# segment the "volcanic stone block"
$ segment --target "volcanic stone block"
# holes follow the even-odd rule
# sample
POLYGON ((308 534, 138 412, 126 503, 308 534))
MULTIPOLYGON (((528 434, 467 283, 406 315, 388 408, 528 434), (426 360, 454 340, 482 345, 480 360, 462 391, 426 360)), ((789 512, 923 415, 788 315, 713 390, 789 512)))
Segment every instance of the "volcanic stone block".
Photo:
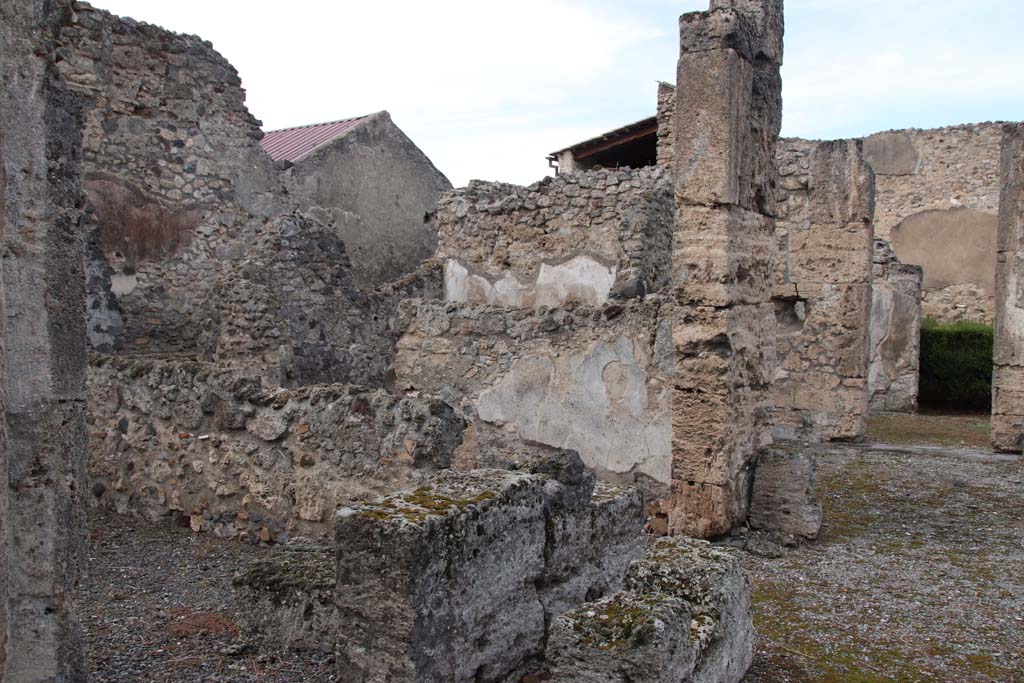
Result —
POLYGON ((248 630, 262 634, 271 642, 285 649, 333 651, 339 627, 333 598, 336 580, 336 564, 332 550, 326 546, 290 543, 274 551, 269 557, 261 558, 234 577, 233 582, 244 625, 248 630))
POLYGON ((546 654, 552 680, 579 683, 620 683, 624 681, 642 681, 646 683, 676 683, 689 680, 694 667, 697 649, 691 637, 691 616, 687 602, 678 597, 657 593, 618 592, 614 595, 581 607, 556 619, 550 630, 546 654))
POLYGON ((749 521, 750 526, 755 529, 777 531, 808 539, 816 538, 820 528, 822 516, 821 504, 813 497, 816 473, 816 462, 812 454, 805 451, 808 446, 795 443, 777 444, 760 455, 754 476, 749 521))
MULTIPOLYGON (((549 516, 547 527, 545 575, 539 585, 540 598, 548 620, 587 601, 619 591, 629 563, 643 556, 645 545, 643 530, 643 501, 638 489, 600 482, 595 486, 592 499, 569 505, 559 504, 548 494, 549 516)), ((549 490, 552 482, 544 487, 549 490)))
POLYGON ((393 683, 447 681, 458 683, 484 683, 502 681, 528 658, 541 653, 544 630, 544 612, 534 584, 544 571, 545 521, 544 477, 500 470, 477 470, 469 472, 443 472, 415 491, 386 498, 379 502, 338 511, 335 521, 338 569, 337 600, 340 624, 338 662, 341 676, 354 683, 393 683))
POLYGON ((764 60, 780 66, 783 60, 783 41, 784 23, 783 0, 711 0, 710 9, 713 15, 718 10, 733 10, 741 13, 752 28, 757 42, 753 45, 754 51, 752 61, 764 60))
POLYGON ((997 242, 998 248, 996 279, 995 334, 992 415, 992 440, 995 447, 1002 450, 1021 451, 1024 446, 1024 337, 1024 123, 1005 126, 1002 140, 1001 187, 997 242))
POLYGON ((654 593, 683 599, 689 604, 693 620, 691 624, 697 648, 696 661, 691 679, 681 679, 698 683, 735 683, 741 680, 749 669, 753 659, 754 634, 750 604, 750 584, 735 551, 717 547, 703 541, 676 537, 660 539, 650 549, 646 558, 631 565, 625 581, 625 590, 645 594, 654 593))

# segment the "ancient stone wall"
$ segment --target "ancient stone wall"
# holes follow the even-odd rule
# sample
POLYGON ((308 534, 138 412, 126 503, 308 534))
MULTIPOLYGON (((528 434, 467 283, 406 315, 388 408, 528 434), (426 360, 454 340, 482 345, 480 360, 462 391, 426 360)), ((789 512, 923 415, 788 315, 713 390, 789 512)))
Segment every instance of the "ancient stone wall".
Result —
POLYGON ((670 325, 660 316, 663 303, 657 296, 602 308, 571 304, 556 310, 513 309, 420 300, 402 302, 396 368, 396 387, 399 391, 418 390, 438 394, 465 415, 470 424, 455 460, 460 468, 512 466, 553 447, 577 450, 587 465, 606 479, 640 483, 651 492, 663 495, 669 482, 671 450, 670 402, 672 363, 670 325))
POLYGON ((671 252, 672 194, 666 172, 658 167, 636 170, 594 171, 565 174, 526 187, 474 181, 466 188, 442 195, 437 214, 438 240, 437 258, 446 260, 445 299, 462 303, 486 303, 511 307, 556 306, 572 301, 601 306, 612 296, 629 298, 661 289, 668 284, 671 252))
POLYGON ((778 250, 774 295, 777 328, 776 343, 778 367, 773 389, 773 425, 777 438, 820 440, 855 439, 865 435, 868 404, 868 348, 871 299, 874 190, 872 171, 863 161, 860 141, 815 142, 791 139, 780 143, 776 153, 781 176, 776 231, 778 250))
POLYGON ((657 166, 670 168, 673 162, 675 133, 674 124, 674 115, 676 104, 676 89, 675 85, 659 81, 657 97, 657 166))
POLYGON ((921 267, 904 264, 897 259, 887 241, 875 239, 870 330, 869 403, 871 410, 899 412, 916 412, 918 404, 920 359, 921 301, 923 273, 921 267))
POLYGON ((425 218, 436 211, 439 195, 451 189, 451 184, 412 141, 394 124, 386 111, 369 116, 341 138, 299 161, 285 172, 284 177, 289 191, 303 208, 325 223, 333 222, 351 257, 355 284, 362 289, 368 289, 391 281, 414 270, 434 253, 437 245, 436 226, 425 218))
POLYGON ((879 237, 890 241, 897 257, 904 263, 924 267, 923 315, 947 321, 970 320, 992 322, 993 307, 996 218, 999 199, 999 152, 1001 124, 985 123, 954 126, 932 130, 913 129, 880 133, 865 139, 865 158, 875 171, 877 187, 876 233, 879 237), (949 244, 957 245, 955 258, 950 258, 949 244))
POLYGON ((331 515, 337 507, 413 486, 429 474, 450 466, 453 452, 460 440, 463 424, 450 407, 435 399, 393 396, 382 390, 348 385, 318 385, 289 390, 263 387, 260 371, 183 361, 96 357, 90 367, 91 504, 140 515, 156 520, 169 518, 194 530, 253 541, 285 540, 289 535, 321 536, 327 533, 331 515))
POLYGON ((74 600, 77 579, 84 557, 84 524, 80 512, 85 460, 85 339, 79 170, 81 158, 80 107, 54 70, 56 33, 68 17, 67 3, 36 0, 14 0, 0 4, 0 148, 2 159, 0 182, 2 260, 0 264, 0 364, 2 371, 0 445, 0 655, 0 680, 15 683, 42 681, 84 682, 82 647, 74 600))
POLYGON ((672 415, 672 487, 670 525, 673 532, 705 537, 725 533, 746 517, 752 464, 759 449, 771 441, 770 422, 771 385, 774 372, 774 314, 770 303, 776 184, 774 153, 781 124, 781 77, 783 21, 781 0, 713 0, 710 11, 681 16, 681 54, 678 67, 674 162, 677 209, 673 253, 673 294, 679 309, 672 317, 676 353, 672 415))
POLYGON ((998 258, 996 269, 996 292, 992 427, 992 442, 997 449, 1020 452, 1024 446, 1024 123, 1005 126, 1001 146, 1001 192, 999 209, 998 258))

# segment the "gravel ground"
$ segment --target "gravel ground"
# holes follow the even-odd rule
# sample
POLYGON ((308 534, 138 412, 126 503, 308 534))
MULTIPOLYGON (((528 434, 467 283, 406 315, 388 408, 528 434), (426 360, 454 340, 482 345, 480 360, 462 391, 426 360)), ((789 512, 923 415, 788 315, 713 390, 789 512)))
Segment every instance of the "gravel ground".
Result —
POLYGON ((836 447, 819 460, 818 489, 825 511, 821 536, 816 543, 780 552, 778 546, 759 538, 749 545, 746 564, 754 583, 755 622, 760 638, 756 663, 747 683, 825 682, 838 683, 914 682, 919 681, 1024 683, 1024 460, 1016 456, 930 448, 836 447))
POLYGON ((335 682, 333 658, 322 654, 277 653, 239 632, 231 580, 236 571, 265 549, 196 535, 187 530, 151 526, 109 513, 90 513, 90 567, 81 594, 89 681, 107 683, 227 682, 234 683, 335 682))
MULTIPOLYGON (((760 635, 757 658, 747 683, 827 682, 838 683, 914 682, 919 681, 1024 683, 1024 462, 1019 457, 941 449, 836 447, 819 459, 819 492, 826 511, 821 538, 814 544, 789 549, 767 536, 750 537, 745 561, 754 582, 755 621, 760 635)), ((239 632, 230 579, 260 548, 193 535, 186 530, 157 528, 106 513, 92 513, 90 571, 81 591, 91 681, 126 683, 192 681, 320 683, 335 680, 332 659, 326 655, 276 653, 239 632)))

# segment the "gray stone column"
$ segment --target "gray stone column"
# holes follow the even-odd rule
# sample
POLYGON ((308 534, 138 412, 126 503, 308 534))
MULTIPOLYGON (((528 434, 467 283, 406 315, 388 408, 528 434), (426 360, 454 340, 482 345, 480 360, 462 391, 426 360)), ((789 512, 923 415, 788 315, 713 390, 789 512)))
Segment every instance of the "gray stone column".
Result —
POLYGON ((5 0, 0 6, 0 130, 3 158, 2 266, 2 337, 3 443, 0 518, 5 526, 4 563, 7 645, 0 672, 3 683, 84 681, 81 641, 73 598, 85 537, 78 503, 85 480, 84 376, 85 364, 84 288, 78 167, 81 152, 79 106, 57 77, 52 57, 56 33, 70 8, 65 0, 5 0))
POLYGON ((673 256, 673 290, 676 306, 673 336, 676 352, 670 528, 675 533, 706 537, 724 534, 746 517, 752 464, 759 449, 771 442, 769 415, 774 359, 774 315, 770 302, 776 178, 774 155, 781 123, 782 0, 713 0, 709 12, 685 14, 680 20, 681 53, 678 70, 674 146, 677 212, 673 256))
POLYGON ((1024 446, 1024 238, 1024 135, 1024 124, 1011 124, 1004 128, 1002 143, 1001 168, 1001 188, 997 240, 995 333, 992 415, 992 442, 996 449, 1020 452, 1024 446))

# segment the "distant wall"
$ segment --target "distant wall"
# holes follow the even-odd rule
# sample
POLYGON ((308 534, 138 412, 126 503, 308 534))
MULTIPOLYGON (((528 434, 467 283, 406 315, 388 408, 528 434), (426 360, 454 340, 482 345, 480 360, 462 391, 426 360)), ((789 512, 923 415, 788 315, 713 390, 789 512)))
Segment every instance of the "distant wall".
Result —
POLYGON ((371 116, 341 138, 298 162, 284 173, 288 189, 303 208, 325 222, 333 220, 351 258, 355 284, 364 289, 388 282, 414 270, 434 253, 437 243, 436 226, 427 219, 436 210, 439 196, 451 188, 451 184, 412 141, 392 121, 386 111, 371 116))
POLYGON ((865 158, 875 171, 877 187, 876 235, 890 241, 897 257, 905 264, 922 266, 924 270, 923 312, 925 316, 947 321, 972 320, 991 322, 993 312, 996 217, 999 198, 999 151, 1001 128, 999 124, 984 123, 925 130, 913 129, 880 133, 865 138, 865 158))

